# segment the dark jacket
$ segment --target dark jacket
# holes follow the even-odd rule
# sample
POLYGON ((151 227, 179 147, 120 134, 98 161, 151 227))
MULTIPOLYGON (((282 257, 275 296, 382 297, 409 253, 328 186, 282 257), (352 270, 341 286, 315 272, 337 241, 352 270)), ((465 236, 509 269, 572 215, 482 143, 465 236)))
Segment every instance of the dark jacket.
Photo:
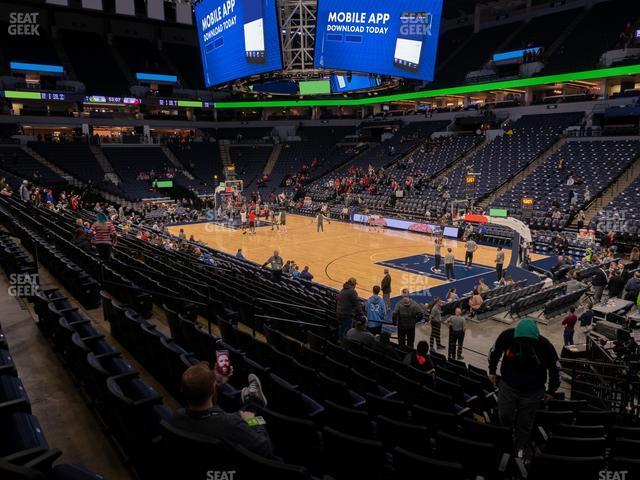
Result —
POLYGON ((354 286, 349 283, 345 283, 342 289, 337 296, 336 311, 337 316, 353 316, 363 314, 363 307, 354 286))
POLYGON ((409 329, 414 327, 417 322, 421 320, 424 314, 424 310, 422 306, 409 297, 403 297, 396 305, 393 314, 393 319, 399 329, 409 329))
POLYGON ((391 292, 391 276, 387 273, 383 278, 381 282, 381 290, 383 294, 390 294, 391 292))
POLYGON ((495 344, 491 350, 489 358, 489 374, 496 374, 498 362, 502 359, 501 370, 501 376, 503 381, 515 390, 523 392, 532 392, 544 389, 548 378, 549 385, 547 391, 553 395, 560 385, 558 356, 554 347, 547 339, 541 336, 537 340, 529 338, 514 338, 514 328, 503 331, 498 337, 495 344))
POLYGON ((621 298, 621 295, 625 285, 624 279, 619 275, 613 275, 610 279, 608 284, 609 292, 609 296, 621 298))
POLYGON ((241 417, 239 413, 227 413, 217 406, 202 412, 192 412, 182 408, 175 412, 169 423, 176 428, 227 442, 233 445, 241 445, 254 453, 267 458, 273 458, 273 451, 270 439, 264 426, 250 427, 241 417))
POLYGON ((625 297, 626 300, 630 300, 635 302, 640 292, 640 277, 633 277, 626 282, 625 289, 626 292, 625 297))
POLYGON ((600 268, 600 269, 597 270, 592 279, 592 285, 595 287, 606 287, 608 283, 608 277, 605 271, 600 268))

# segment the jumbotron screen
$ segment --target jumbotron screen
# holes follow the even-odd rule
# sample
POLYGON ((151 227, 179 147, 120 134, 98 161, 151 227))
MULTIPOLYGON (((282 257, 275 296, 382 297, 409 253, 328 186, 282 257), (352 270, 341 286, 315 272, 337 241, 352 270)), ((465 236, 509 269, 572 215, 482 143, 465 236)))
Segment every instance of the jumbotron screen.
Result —
POLYGON ((442 8, 442 0, 380 0, 373 2, 369 0, 318 0, 318 6, 314 65, 319 68, 370 73, 429 81, 433 80, 442 8))
POLYGON ((227 82, 235 79, 268 72, 283 68, 279 37, 279 30, 276 9, 276 0, 204 0, 194 8, 206 86, 209 87, 227 82))

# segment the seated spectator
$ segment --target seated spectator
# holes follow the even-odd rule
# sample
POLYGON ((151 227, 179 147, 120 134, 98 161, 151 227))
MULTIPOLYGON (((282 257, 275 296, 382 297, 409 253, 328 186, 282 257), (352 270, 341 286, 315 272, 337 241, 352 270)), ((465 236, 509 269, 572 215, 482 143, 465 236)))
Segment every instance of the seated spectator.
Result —
POLYGON ((452 287, 448 292, 445 298, 446 302, 451 302, 459 300, 459 295, 458 295, 455 287, 452 287))
POLYGON ((367 321, 365 317, 359 317, 355 322, 352 328, 348 330, 345 336, 346 340, 357 343, 360 343, 370 347, 374 347, 377 343, 374 335, 367 331, 367 321))
POLYGON ((305 266, 302 272, 300 273, 299 278, 304 279, 302 280, 312 281, 314 277, 309 270, 309 266, 305 266))
POLYGON ((624 289, 625 291, 625 297, 624 295, 625 300, 636 302, 638 297, 640 294, 640 271, 634 273, 634 277, 630 278, 625 285, 624 289))
POLYGON ((491 289, 490 288, 485 282, 483 278, 480 278, 477 287, 476 287, 480 294, 482 294, 487 292, 491 289))
POLYGON ((189 367, 184 373, 181 380, 181 391, 187 406, 176 411, 169 422, 173 426, 182 430, 218 440, 225 441, 233 445, 240 445, 252 452, 266 458, 274 458, 271 442, 267 431, 264 425, 254 425, 257 411, 267 404, 260 382, 257 376, 250 374, 248 378, 248 386, 242 390, 241 399, 243 406, 239 412, 227 413, 216 404, 217 391, 223 389, 230 376, 224 376, 209 367, 205 362, 189 367))
POLYGON ((590 327, 594 317, 593 304, 589 301, 586 306, 586 310, 583 312, 579 318, 580 326, 586 328, 590 327))
POLYGON ((609 292, 609 297, 614 297, 621 298, 624 289, 625 283, 624 279, 618 270, 613 270, 610 275, 608 286, 609 292))
POLYGON ((435 368, 430 356, 429 355, 429 345, 427 341, 419 341, 415 351, 407 354, 402 362, 412 367, 430 374, 435 374, 435 368))
POLYGON ((469 300, 469 305, 471 316, 474 316, 481 308, 484 302, 479 292, 476 288, 473 292, 473 294, 469 300))

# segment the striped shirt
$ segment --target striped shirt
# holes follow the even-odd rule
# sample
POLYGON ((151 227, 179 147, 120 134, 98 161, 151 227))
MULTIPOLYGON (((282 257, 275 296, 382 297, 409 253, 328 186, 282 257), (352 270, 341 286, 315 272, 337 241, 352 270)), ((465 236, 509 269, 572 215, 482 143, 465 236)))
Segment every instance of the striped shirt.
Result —
POLYGON ((94 238, 93 244, 112 244, 112 237, 116 235, 116 231, 115 228, 111 222, 105 223, 94 223, 91 230, 93 234, 94 238))

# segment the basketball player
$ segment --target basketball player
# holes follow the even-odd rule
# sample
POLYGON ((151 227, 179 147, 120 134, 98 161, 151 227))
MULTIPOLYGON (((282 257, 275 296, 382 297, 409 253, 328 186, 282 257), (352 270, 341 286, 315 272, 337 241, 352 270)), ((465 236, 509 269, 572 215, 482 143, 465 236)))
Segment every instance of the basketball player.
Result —
POLYGON ((326 219, 330 222, 328 218, 321 212, 323 211, 318 211, 316 215, 317 231, 318 234, 320 231, 324 232, 324 220, 326 219))
POLYGON ((283 209, 281 209, 278 216, 279 218, 279 222, 280 226, 282 226, 283 231, 287 232, 286 221, 286 211, 283 207, 283 209))
POLYGON ((241 226, 241 230, 243 235, 246 234, 247 220, 247 215, 246 211, 243 207, 240 212, 241 226))
POLYGON ((255 225, 256 227, 256 214, 254 210, 252 208, 249 213, 249 233, 251 234, 255 234, 256 232, 255 225))

